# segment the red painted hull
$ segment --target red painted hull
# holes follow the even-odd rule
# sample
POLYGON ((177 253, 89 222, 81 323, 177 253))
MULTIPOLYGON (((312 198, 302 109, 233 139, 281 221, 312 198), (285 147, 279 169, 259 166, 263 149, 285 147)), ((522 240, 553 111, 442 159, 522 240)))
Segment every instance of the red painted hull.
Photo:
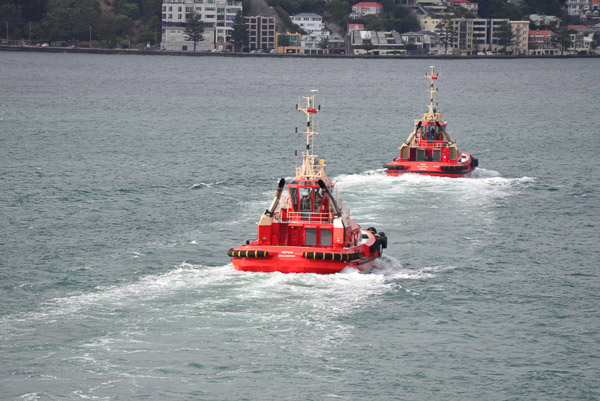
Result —
POLYGON ((397 159, 385 165, 385 173, 389 176, 399 176, 405 174, 415 174, 446 177, 470 177, 473 171, 476 167, 476 163, 472 163, 472 158, 467 153, 461 153, 469 157, 463 162, 417 161, 412 161, 397 159))
POLYGON ((368 239, 355 247, 339 248, 300 246, 267 246, 258 244, 258 240, 231 250, 229 254, 233 254, 232 262, 236 270, 252 272, 310 273, 321 274, 330 274, 337 273, 348 267, 363 271, 372 267, 377 259, 381 256, 382 248, 387 247, 387 239, 382 240, 383 237, 376 237, 373 233, 361 229, 362 235, 368 235, 368 239), (246 255, 254 255, 254 251, 263 252, 260 254, 268 253, 267 257, 234 257, 239 254, 246 255), (354 259, 343 261, 338 259, 354 259))

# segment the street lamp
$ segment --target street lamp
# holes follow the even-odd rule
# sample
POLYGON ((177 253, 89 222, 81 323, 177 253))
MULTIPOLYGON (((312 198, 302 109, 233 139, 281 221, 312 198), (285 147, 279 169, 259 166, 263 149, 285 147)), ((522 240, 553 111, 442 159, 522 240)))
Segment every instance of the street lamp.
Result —
POLYGON ((89 46, 91 49, 92 45, 92 32, 91 25, 89 25, 89 46))
POLYGON ((6 39, 8 45, 9 39, 9 26, 8 21, 5 21, 6 27, 6 39))

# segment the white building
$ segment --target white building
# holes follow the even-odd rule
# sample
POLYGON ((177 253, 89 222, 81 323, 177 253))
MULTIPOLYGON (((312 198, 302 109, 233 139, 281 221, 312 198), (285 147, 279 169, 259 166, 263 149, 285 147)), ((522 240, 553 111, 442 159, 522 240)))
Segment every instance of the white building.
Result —
POLYGON ((581 22, 595 21, 600 20, 600 1, 596 0, 567 0, 566 3, 567 8, 567 12, 569 16, 579 20, 581 22))
POLYGON ((203 40, 197 44, 196 49, 200 51, 206 51, 214 49, 221 50, 226 50, 229 45, 229 38, 235 16, 237 12, 242 10, 242 0, 163 0, 162 9, 162 35, 161 48, 172 51, 193 51, 194 45, 192 41, 187 41, 184 31, 188 19, 195 13, 199 14, 204 24, 203 40))
POLYGON ((372 15, 376 16, 383 12, 383 7, 380 3, 374 2, 360 2, 352 6, 352 13, 350 14, 350 18, 354 19, 363 17, 368 15, 372 15))
POLYGON ((451 0, 452 5, 457 6, 459 6, 476 15, 477 15, 478 11, 478 3, 474 3, 468 0, 451 0))
POLYGON ((313 13, 301 13, 290 17, 291 21, 298 26, 307 33, 311 33, 316 31, 321 32, 324 28, 323 19, 320 15, 313 13))

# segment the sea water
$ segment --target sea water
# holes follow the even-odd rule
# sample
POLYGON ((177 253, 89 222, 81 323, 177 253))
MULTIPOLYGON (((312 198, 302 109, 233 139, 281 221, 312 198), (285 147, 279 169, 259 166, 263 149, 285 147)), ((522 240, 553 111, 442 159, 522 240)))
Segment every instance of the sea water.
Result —
POLYGON ((0 53, 0 398, 28 400, 98 399, 309 400, 439 400, 594 400, 600 398, 600 357, 599 144, 600 64, 597 59, 483 60, 391 60, 142 56, 0 53), (256 222, 273 197, 279 178, 292 178, 304 140, 293 130, 305 123, 294 107, 316 88, 321 101, 316 152, 323 160, 354 220, 364 227, 373 226, 389 235, 388 248, 372 270, 363 274, 351 269, 329 276, 246 273, 234 271, 226 250, 256 237, 256 222), (428 105, 426 72, 433 63, 440 73, 437 98, 452 137, 481 163, 471 178, 386 177, 382 165, 398 156, 398 149, 428 105))

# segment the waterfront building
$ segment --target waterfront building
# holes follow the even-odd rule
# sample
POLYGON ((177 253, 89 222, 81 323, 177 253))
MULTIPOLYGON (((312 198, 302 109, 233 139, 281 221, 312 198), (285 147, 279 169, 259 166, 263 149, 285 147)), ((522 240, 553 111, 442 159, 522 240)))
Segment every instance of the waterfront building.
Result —
POLYGON ((162 7, 162 35, 161 48, 174 51, 192 51, 194 47, 193 42, 187 40, 184 31, 188 19, 195 13, 199 14, 204 24, 203 40, 197 44, 196 49, 200 51, 207 51, 214 50, 223 51, 231 49, 230 34, 235 16, 238 11, 242 11, 242 1, 234 0, 163 0, 162 7))
POLYGON ((276 45, 277 53, 292 54, 301 54, 301 33, 291 33, 276 33, 277 39, 277 43, 276 45), (280 46, 281 41, 279 40, 283 36, 287 36, 288 44, 287 46, 280 46))
POLYGON ((528 46, 529 42, 529 21, 508 21, 511 27, 514 35, 514 43, 512 47, 512 55, 529 55, 529 50, 528 46))
POLYGON ((529 33, 529 55, 560 55, 560 50, 553 46, 551 42, 552 32, 549 30, 530 30, 529 33))
POLYGON ((301 36, 301 49, 302 54, 310 55, 321 54, 327 54, 327 48, 323 49, 324 41, 328 41, 329 31, 314 31, 306 35, 301 36))
POLYGON ((247 16, 245 19, 249 34, 248 50, 250 51, 261 50, 265 52, 268 52, 276 48, 275 40, 276 36, 276 16, 247 16))

